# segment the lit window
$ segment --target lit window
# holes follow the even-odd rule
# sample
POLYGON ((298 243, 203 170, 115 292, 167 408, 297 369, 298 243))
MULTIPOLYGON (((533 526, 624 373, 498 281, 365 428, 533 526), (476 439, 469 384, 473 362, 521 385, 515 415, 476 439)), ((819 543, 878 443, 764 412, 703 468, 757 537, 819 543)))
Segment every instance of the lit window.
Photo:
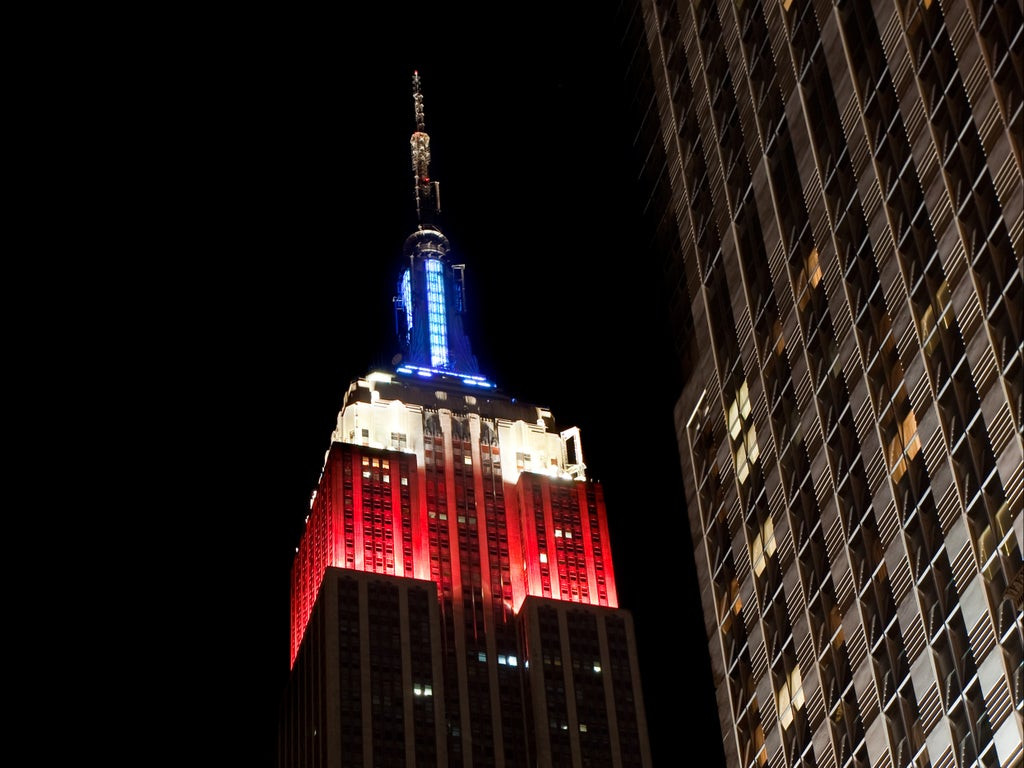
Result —
POLYGON ((507 665, 507 657, 504 655, 498 655, 497 661, 498 660, 498 665, 507 665))
POLYGON ((829 629, 831 634, 833 647, 837 649, 842 645, 845 639, 845 635, 842 623, 842 615, 838 606, 833 606, 829 613, 828 621, 829 629))
POLYGON ((363 478, 370 478, 371 474, 370 470, 363 470, 362 475, 363 478))
POLYGON ((757 443, 755 426, 751 425, 748 430, 744 439, 744 443, 737 449, 735 456, 735 460, 737 475, 739 482, 743 484, 749 474, 751 465, 755 464, 759 456, 759 448, 757 443))
POLYGON ((478 660, 481 662, 486 662, 487 659, 486 652, 482 651, 478 651, 478 660))
MULTIPOLYGON (((756 763, 759 768, 767 764, 767 751, 764 745, 765 739, 762 725, 758 724, 754 730, 748 749, 756 750, 756 763)), ((757 696, 753 697, 753 707, 755 712, 757 705, 757 696)))
POLYGON ((468 456, 464 456, 464 464, 468 465, 472 465, 472 460, 471 456, 467 455, 468 456))
POLYGON ((587 725, 584 723, 580 723, 579 726, 579 730, 582 734, 587 732, 587 725))
POLYGON ((545 564, 549 561, 548 560, 546 553, 542 552, 540 554, 540 562, 545 564))
POLYGON ((774 554, 776 548, 776 544, 772 519, 769 517, 765 522, 759 533, 755 538, 751 546, 751 558, 755 575, 760 576, 765 568, 767 558, 774 554))
POLYGON ((431 354, 431 365, 440 368, 446 368, 449 364, 447 344, 447 330, 444 289, 443 263, 436 259, 428 259, 425 263, 427 286, 428 316, 429 335, 431 354))
POLYGON ((912 409, 908 409, 906 417, 898 424, 896 433, 890 442, 888 449, 888 458, 894 484, 900 482, 909 464, 917 454, 921 447, 920 439, 918 434, 916 418, 912 409))
POLYGON ((404 486, 408 486, 408 477, 402 477, 401 480, 401 484, 404 486))
POLYGON ((727 634, 732 630, 733 616, 739 616, 743 606, 742 599, 739 593, 739 584, 737 579, 734 578, 730 581, 728 593, 723 595, 719 607, 719 614, 724 617, 722 620, 721 630, 723 634, 727 634))
POLYGON ((572 533, 571 531, 566 531, 565 534, 565 538, 567 539, 571 539, 573 538, 572 533))
POLYGON ((950 288, 948 282, 944 280, 935 293, 933 304, 928 306, 919 321, 918 327, 925 354, 930 355, 934 353, 940 342, 941 334, 936 331, 937 327, 949 328, 953 320, 954 315, 950 299, 950 288))
POLYGON ((595 662, 592 667, 594 672, 596 673, 600 673, 601 671, 601 666, 599 663, 595 662))
POLYGON ((798 663, 789 675, 783 687, 778 693, 777 702, 780 722, 784 729, 788 728, 795 716, 795 712, 800 710, 804 703, 804 694, 802 688, 802 680, 798 663))
POLYGON ((992 521, 983 531, 977 542, 979 561, 982 566, 982 573, 987 582, 991 582, 995 579, 1004 579, 1000 563, 1003 558, 1009 558, 1009 562, 1020 562, 1021 556, 1016 540, 1020 537, 1013 529, 1008 502, 1004 502, 992 517, 992 521))
POLYGON ((748 386, 745 379, 733 402, 729 407, 727 418, 727 424, 731 438, 735 440, 739 435, 742 427, 740 419, 749 416, 751 409, 749 398, 748 386))
POLYGON ((785 347, 785 340, 783 335, 781 322, 775 319, 772 329, 773 340, 775 341, 775 355, 781 355, 785 347))
POLYGON ((810 291, 818 286, 822 277, 817 248, 814 248, 805 260, 805 264, 798 277, 796 287, 797 302, 799 309, 803 310, 809 301, 810 291))
POLYGON ((812 288, 816 288, 820 282, 822 276, 822 272, 819 263, 818 249, 815 247, 808 256, 806 264, 807 269, 808 281, 812 288))
POLYGON ((563 534, 562 530, 556 528, 554 532, 554 537, 556 538, 560 538, 564 535, 563 534))
POLYGON ((507 660, 508 666, 517 667, 518 663, 517 657, 513 655, 508 655, 507 660))

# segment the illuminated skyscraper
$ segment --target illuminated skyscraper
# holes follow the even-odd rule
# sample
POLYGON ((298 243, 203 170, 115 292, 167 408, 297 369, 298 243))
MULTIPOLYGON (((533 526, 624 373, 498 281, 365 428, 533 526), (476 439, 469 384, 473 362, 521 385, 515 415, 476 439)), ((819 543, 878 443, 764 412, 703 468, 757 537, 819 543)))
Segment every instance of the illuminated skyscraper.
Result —
POLYGON ((1022 494, 1024 490, 1022 217, 1024 130, 1024 25, 1019 0, 814 1, 810 0, 641 0, 622 7, 640 130, 637 139, 672 300, 673 324, 685 380, 675 417, 726 758, 734 766, 1011 766, 1022 762, 1022 494))
POLYGON ((650 759, 631 616, 618 605, 602 488, 586 476, 578 428, 559 430, 550 411, 501 394, 479 370, 462 325, 465 296, 462 265, 453 263, 450 245, 438 226, 439 184, 429 176, 430 149, 418 76, 413 76, 416 128, 411 141, 419 228, 407 239, 394 309, 401 350, 393 370, 372 372, 349 386, 292 570, 291 680, 281 725, 281 765, 324 766, 650 766, 650 759))

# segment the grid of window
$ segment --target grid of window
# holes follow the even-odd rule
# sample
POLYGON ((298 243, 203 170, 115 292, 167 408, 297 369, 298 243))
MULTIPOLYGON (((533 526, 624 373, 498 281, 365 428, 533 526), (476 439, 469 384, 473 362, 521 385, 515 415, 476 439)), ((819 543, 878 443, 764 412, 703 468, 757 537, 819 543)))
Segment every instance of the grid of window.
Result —
MULTIPOLYGON (((323 580, 324 565, 333 561, 336 549, 336 541, 332 533, 331 518, 333 500, 325 498, 315 498, 303 542, 298 551, 292 570, 291 608, 290 661, 294 664, 323 580)), ((329 466, 325 470, 325 477, 332 478, 338 468, 329 466)))
POLYGON ((586 498, 587 515, 590 534, 590 556, 589 561, 593 564, 597 594, 597 604, 604 606, 613 605, 609 601, 609 581, 612 577, 610 554, 603 542, 601 531, 601 519, 598 498, 600 492, 597 486, 587 484, 584 489, 586 498))
POLYGON ((677 412, 693 535, 704 543, 697 568, 713 606, 706 606, 713 668, 728 690, 724 747, 732 765, 1010 765, 1024 756, 1021 722, 1021 543, 1019 533, 1024 485, 1021 240, 1024 181, 1021 170, 1022 15, 1015 2, 811 2, 807 0, 678 3, 642 0, 640 7, 651 58, 631 67, 642 117, 641 152, 671 294, 686 298, 694 323, 683 349, 691 364, 677 412), (664 236, 667 217, 679 237, 664 236))
POLYGON ((471 744, 474 764, 484 766, 493 765, 495 738, 491 714, 492 706, 489 666, 497 660, 488 658, 484 615, 487 608, 484 601, 482 572, 471 435, 468 419, 453 417, 451 421, 452 471, 455 507, 455 520, 458 539, 457 555, 461 590, 461 613, 464 629, 466 683, 471 744))
POLYGON ((437 765, 437 750, 435 738, 435 695, 432 663, 429 600, 432 596, 425 590, 408 590, 408 615, 410 646, 410 669, 413 685, 413 725, 415 736, 416 768, 431 768, 437 765))
POLYGON ((443 437, 436 414, 430 414, 425 421, 424 441, 425 469, 424 495, 426 500, 429 554, 431 579, 438 585, 439 593, 442 597, 450 601, 452 597, 452 581, 450 539, 448 520, 447 485, 445 471, 445 457, 443 437))
MULTIPOLYGON (((552 560, 548 550, 548 541, 545 510, 542 487, 539 483, 534 484, 522 474, 520 483, 528 488, 532 503, 531 508, 536 537, 540 576, 540 594, 544 597, 552 597, 552 587, 551 570, 552 560)), ((527 524, 528 515, 524 514, 521 519, 527 524)))
POLYGON ((354 766, 363 766, 363 724, 361 676, 362 662, 359 611, 359 583, 353 580, 339 580, 338 589, 340 704, 341 732, 341 748, 347 756, 346 762, 354 766))
MULTIPOLYGON (((342 470, 343 480, 341 549, 343 556, 344 567, 355 568, 355 530, 356 526, 355 505, 354 477, 362 472, 356 467, 359 463, 359 456, 356 451, 343 462, 342 470)), ((335 503, 330 494, 324 494, 322 502, 324 506, 324 518, 329 517, 326 507, 335 503)), ((330 477, 337 471, 336 464, 329 467, 330 477)), ((318 494, 315 503, 320 503, 321 494, 318 494)), ((316 519, 315 513, 311 519, 316 519)))
POLYGON ((616 607, 614 580, 606 529, 603 496, 599 486, 525 472, 519 476, 520 516, 527 568, 525 589, 527 594, 543 597, 553 597, 571 602, 616 607))
POLYGON ((484 422, 481 426, 480 452, 483 489, 484 516, 487 530, 487 550, 489 566, 490 588, 495 610, 499 613, 501 624, 510 621, 512 612, 512 589, 511 566, 500 452, 496 436, 496 430, 492 422, 484 422))
POLYGON ((569 643, 571 676, 576 707, 576 727, 583 765, 605 765, 611 752, 611 747, 604 691, 604 681, 596 615, 581 611, 566 611, 566 617, 569 643))
POLYGON ((530 596, 524 602, 520 615, 520 642, 524 656, 523 689, 531 728, 526 729, 529 749, 545 765, 621 765, 627 768, 648 765, 650 757, 646 742, 643 705, 638 679, 633 675, 636 661, 635 639, 628 612, 530 596))
POLYGON ((559 582, 559 595, 561 599, 587 603, 591 602, 587 575, 588 562, 584 552, 584 537, 579 506, 579 496, 575 485, 559 485, 551 485, 550 495, 552 511, 553 535, 555 542, 555 558, 559 582))
POLYGON ((399 562, 407 575, 413 574, 412 511, 408 484, 400 482, 415 472, 415 456, 349 444, 334 444, 328 456, 318 491, 312 503, 305 533, 293 566, 291 651, 293 661, 321 586, 325 567, 330 566, 356 568, 358 562, 362 571, 397 575, 399 562))
POLYGON ((378 583, 367 591, 367 604, 369 647, 369 689, 374 765, 403 765, 405 758, 405 743, 403 702, 405 693, 402 681, 402 655, 398 606, 399 596, 397 586, 378 583))
POLYGON ((327 681, 322 674, 322 660, 326 652, 325 619, 326 605, 322 602, 315 607, 310 619, 305 641, 296 659, 285 695, 279 734, 279 765, 303 765, 312 768, 324 768, 330 764, 328 749, 327 681))
POLYGON ((363 456, 361 460, 362 468, 360 487, 362 504, 362 512, 363 570, 378 573, 395 574, 395 529, 392 511, 392 494, 390 460, 376 456, 363 456))
POLYGON ((616 721, 619 737, 623 767, 630 768, 641 766, 640 734, 637 716, 637 703, 633 693, 633 683, 628 650, 628 637, 624 620, 617 616, 605 616, 605 622, 610 662, 610 671, 616 714, 616 721))
POLYGON ((548 720, 548 734, 553 764, 558 765, 572 765, 572 740, 569 731, 569 716, 558 612, 552 608, 543 608, 538 611, 540 640, 539 656, 543 666, 544 698, 548 720))

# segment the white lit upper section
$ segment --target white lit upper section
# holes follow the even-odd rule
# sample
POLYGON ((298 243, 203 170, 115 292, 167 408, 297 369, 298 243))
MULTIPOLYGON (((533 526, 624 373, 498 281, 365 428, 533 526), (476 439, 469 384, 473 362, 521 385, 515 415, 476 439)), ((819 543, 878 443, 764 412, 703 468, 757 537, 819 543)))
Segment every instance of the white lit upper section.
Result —
POLYGON ((502 475, 505 482, 516 483, 521 472, 530 472, 568 479, 586 480, 578 428, 574 427, 559 433, 546 431, 543 413, 550 419, 550 412, 539 408, 537 423, 530 423, 520 420, 512 421, 498 420, 499 447, 502 463, 502 475))
POLYGON ((363 445, 375 448, 414 453, 423 458, 423 407, 419 405, 408 405, 397 399, 383 399, 378 386, 390 384, 394 378, 392 374, 384 372, 372 372, 366 377, 358 380, 350 386, 342 409, 339 413, 336 427, 332 435, 331 441, 363 445), (369 394, 369 403, 364 399, 369 394))
POLYGON ((519 403, 491 392, 466 391, 466 387, 440 389, 437 384, 428 381, 412 384, 391 373, 375 371, 351 384, 332 436, 332 442, 341 442, 417 454, 418 466, 424 466, 424 423, 428 416, 437 414, 441 431, 448 437, 452 420, 463 421, 469 428, 474 448, 478 448, 483 422, 497 434, 503 481, 515 485, 521 472, 533 472, 560 478, 586 480, 579 429, 574 427, 558 432, 554 430, 553 416, 548 409, 519 403))

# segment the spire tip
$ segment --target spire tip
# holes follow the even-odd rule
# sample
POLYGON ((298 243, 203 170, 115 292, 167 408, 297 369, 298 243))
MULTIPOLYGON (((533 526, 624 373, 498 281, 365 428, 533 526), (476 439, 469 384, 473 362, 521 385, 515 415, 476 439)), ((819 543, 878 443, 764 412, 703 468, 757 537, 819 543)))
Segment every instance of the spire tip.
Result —
POLYGON ((412 85, 416 128, 411 138, 412 160, 415 182, 417 216, 420 226, 430 223, 435 215, 440 212, 438 182, 431 182, 429 171, 430 154, 429 137, 426 132, 421 82, 418 70, 413 70, 412 85))

